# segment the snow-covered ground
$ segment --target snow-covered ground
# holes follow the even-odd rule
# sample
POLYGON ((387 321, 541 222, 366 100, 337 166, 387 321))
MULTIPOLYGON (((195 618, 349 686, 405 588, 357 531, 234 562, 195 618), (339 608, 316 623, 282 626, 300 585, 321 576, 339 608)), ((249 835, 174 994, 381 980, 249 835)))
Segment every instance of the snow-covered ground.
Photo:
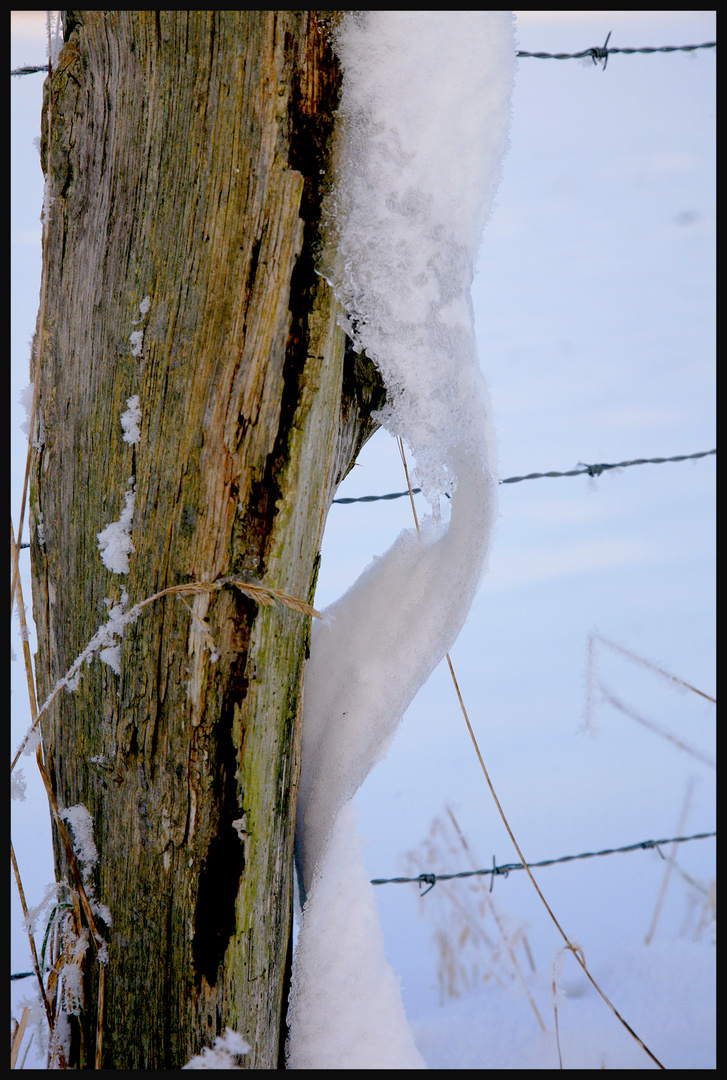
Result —
MULTIPOLYGON (((613 960, 596 966, 592 974, 643 1040, 668 1069, 709 1069, 715 1066, 716 1019, 714 1009, 716 950, 711 943, 670 942, 621 950, 613 960)), ((413 1026, 418 1047, 430 1068, 555 1069, 559 1067, 551 979, 545 975, 531 981, 532 991, 548 1030, 543 1032, 524 993, 487 985, 415 1019, 413 1026)), ((632 1069, 657 1068, 607 1008, 583 975, 563 979, 565 994, 558 1002, 558 1026, 562 1064, 565 1069, 632 1069)))
MULTIPOLYGON (((516 79, 510 151, 472 289, 480 360, 490 386, 501 476, 710 449, 714 444, 714 53, 611 57, 605 74, 588 63, 522 59, 516 79)), ((632 469, 599 477, 532 481, 499 489, 500 514, 488 574, 451 655, 492 778, 525 854, 534 860, 714 828, 713 706, 632 659, 645 656, 707 693, 714 693, 714 458, 632 469), (630 649, 631 657, 597 641, 598 680, 628 711, 609 704, 594 682, 595 739, 578 733, 585 713, 587 639, 595 630, 630 649), (697 757, 633 720, 635 714, 698 752, 697 757)), ((415 885, 382 885, 374 891, 386 955, 401 981, 401 993, 419 1053, 430 1067, 557 1067, 551 970, 562 944, 523 873, 496 879, 492 896, 480 882, 439 883, 424 897, 415 885)), ((712 933, 714 841, 681 845, 649 946, 642 944, 653 923, 668 864, 653 850, 565 864, 535 872, 546 897, 615 1005, 666 1067, 714 1067, 715 999, 712 933)), ((439 667, 410 707, 386 760, 375 768, 356 797, 370 878, 472 867, 455 833, 441 824, 452 806, 477 866, 517 861, 483 784, 446 671, 439 667)), ((27 346, 38 301, 40 174, 34 149, 42 75, 14 82, 13 169, 14 194, 13 404, 27 378, 27 346)), ((517 23, 518 45, 529 50, 574 51, 600 43, 612 29, 611 45, 683 44, 715 39, 713 12, 522 12, 517 23)), ((559 980, 558 1019, 563 1067, 653 1067, 566 955, 559 980)), ((330 605, 411 521, 410 507, 404 501, 332 508, 316 606, 330 605)), ((13 831, 31 904, 52 876, 44 795, 28 768, 28 799, 14 813, 13 831)), ((368 445, 339 496, 401 490, 405 485, 394 439, 384 432, 368 445)), ((43 59, 42 38, 21 40, 12 64, 43 59)), ((13 970, 28 970, 27 949, 14 914, 13 970)), ((22 671, 13 671, 15 703, 23 696, 22 671)), ((19 734, 26 725, 19 709, 13 711, 19 734)), ((13 1002, 27 988, 13 984, 13 1002)))

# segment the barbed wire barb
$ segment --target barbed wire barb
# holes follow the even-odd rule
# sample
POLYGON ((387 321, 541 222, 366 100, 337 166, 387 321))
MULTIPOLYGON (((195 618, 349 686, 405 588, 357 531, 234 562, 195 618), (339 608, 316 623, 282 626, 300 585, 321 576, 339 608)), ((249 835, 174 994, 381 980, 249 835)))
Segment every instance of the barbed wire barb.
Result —
POLYGON ((574 53, 559 53, 533 52, 518 50, 516 56, 526 58, 555 59, 562 60, 591 58, 594 64, 603 61, 602 70, 605 71, 609 55, 618 53, 625 54, 653 54, 658 52, 669 53, 681 51, 688 52, 694 51, 699 49, 716 48, 716 41, 697 44, 677 46, 645 47, 607 47, 612 33, 610 30, 603 47, 593 47, 574 53))

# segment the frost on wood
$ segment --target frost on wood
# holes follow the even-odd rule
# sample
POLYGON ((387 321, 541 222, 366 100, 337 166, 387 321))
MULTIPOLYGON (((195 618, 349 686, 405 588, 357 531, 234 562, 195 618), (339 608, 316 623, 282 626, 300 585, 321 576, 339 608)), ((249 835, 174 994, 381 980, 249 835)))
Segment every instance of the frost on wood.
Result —
POLYGON ((374 765, 384 757, 405 709, 459 634, 483 572, 496 515, 495 446, 488 396, 479 368, 470 295, 474 263, 506 150, 515 54, 510 12, 376 12, 348 13, 336 41, 343 71, 336 174, 326 210, 329 241, 320 266, 347 311, 347 331, 382 371, 388 402, 379 419, 392 434, 402 436, 416 456, 417 481, 433 504, 441 493, 452 493, 450 524, 438 525, 433 514, 418 532, 407 529, 314 627, 306 675, 296 857, 303 913, 294 963, 290 1010, 289 1063, 294 1067, 423 1067, 408 1027, 395 978, 386 963, 373 895, 356 842, 349 801, 374 765))
POLYGON ((201 1054, 194 1057, 184 1066, 182 1070, 201 1069, 238 1069, 242 1067, 236 1062, 236 1058, 249 1052, 250 1047, 242 1037, 231 1029, 227 1028, 225 1034, 218 1036, 212 1049, 204 1048, 201 1054))
MULTIPOLYGON (((144 330, 134 330, 129 337, 132 355, 138 358, 142 357, 144 334, 144 330)), ((143 299, 139 305, 139 310, 141 318, 133 321, 134 326, 140 324, 149 311, 151 304, 151 300, 148 296, 143 299)))
POLYGON ((123 440, 132 445, 140 443, 140 436, 141 410, 139 406, 139 395, 134 395, 127 400, 127 410, 121 414, 120 421, 124 433, 123 440))
POLYGON ((130 569, 129 560, 129 555, 135 551, 130 535, 131 531, 135 500, 134 482, 133 477, 129 479, 130 488, 125 494, 125 507, 118 521, 113 522, 96 535, 102 560, 105 566, 114 573, 121 574, 128 574, 130 569))
POLYGON ((128 338, 130 342, 132 355, 136 357, 141 357, 142 353, 144 332, 141 330, 137 331, 133 331, 128 338))
POLYGON ((60 810, 60 816, 68 822, 72 829, 74 851, 82 868, 84 881, 88 881, 89 876, 98 859, 98 854, 93 835, 93 827, 90 813, 82 804, 60 810))
MULTIPOLYGON (((91 879, 91 875, 98 861, 98 853, 93 835, 93 824, 91 816, 87 808, 81 804, 60 811, 60 817, 67 821, 71 828, 74 854, 80 866, 85 892, 94 914, 110 927, 113 921, 108 907, 96 899, 91 879)), ((98 958, 101 963, 106 963, 108 959, 108 951, 106 943, 97 939, 98 958)))

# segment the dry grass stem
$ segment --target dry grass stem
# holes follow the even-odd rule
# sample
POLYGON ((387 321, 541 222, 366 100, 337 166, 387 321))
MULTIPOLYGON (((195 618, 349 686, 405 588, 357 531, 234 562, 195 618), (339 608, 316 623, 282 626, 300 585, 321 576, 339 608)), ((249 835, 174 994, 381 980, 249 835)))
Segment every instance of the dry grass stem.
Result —
POLYGON ((26 1028, 31 1009, 26 1005, 23 1010, 21 1019, 14 1031, 11 1042, 10 1069, 16 1068, 16 1063, 22 1041, 26 1028))
POLYGON ((557 990, 555 980, 553 980, 552 985, 555 1031, 559 1062, 559 1069, 563 1069, 562 1055, 559 1034, 558 1016, 557 995, 557 990))
MULTIPOLYGON (((536 1003, 529 989, 508 934, 500 918, 495 905, 486 889, 482 878, 476 878, 477 885, 485 895, 490 910, 505 946, 518 979, 527 996, 529 1002, 543 1033, 547 1030, 536 1003)), ((478 865, 470 849, 465 837, 451 808, 447 806, 447 812, 453 824, 462 847, 466 854, 473 870, 477 869, 478 865)))
POLYGON ((679 685, 716 705, 716 698, 700 690, 679 677, 667 671, 651 661, 638 655, 631 650, 594 632, 590 637, 590 641, 596 641, 623 655, 632 661, 654 672, 673 684, 679 685))
MULTIPOLYGON (((37 715, 37 704, 35 690, 34 677, 28 639, 29 635, 25 615, 25 610, 22 591, 22 584, 19 575, 17 581, 17 603, 16 608, 20 625, 29 701, 32 716, 37 715)), ((14 566, 17 565, 18 550, 11 519, 11 554, 14 566)))
POLYGON ((579 948, 571 943, 545 899, 515 838, 495 791, 486 768, 462 698, 449 655, 447 654, 447 661, 463 715, 485 778, 498 811, 523 866, 531 882, 567 947, 573 954, 593 986, 621 1023, 658 1067, 664 1069, 663 1065, 649 1049, 618 1011, 590 973, 579 948))
MULTIPOLYGON (((431 899, 427 901, 427 911, 435 920, 434 940, 438 955, 437 974, 441 1005, 448 999, 458 998, 476 986, 493 981, 504 989, 514 975, 505 962, 504 951, 497 940, 493 939, 487 931, 487 918, 490 898, 480 890, 474 881, 463 887, 440 881, 431 899)), ((435 866, 442 869, 458 857, 459 845, 447 821, 441 817, 434 817, 429 832, 418 850, 406 853, 405 864, 411 873, 417 875, 435 866)))
POLYGON ((126 613, 129 617, 138 613, 144 608, 162 597, 169 595, 190 594, 217 591, 227 586, 233 586, 263 607, 271 607, 278 603, 295 612, 317 618, 321 618, 321 614, 311 605, 299 598, 278 590, 247 579, 237 575, 228 575, 211 582, 197 582, 181 584, 163 589, 135 605, 126 613))
POLYGON ((18 866, 14 851, 14 847, 11 839, 10 846, 11 860, 26 926, 33 966, 49 1025, 52 1025, 53 1016, 51 1006, 44 988, 41 969, 38 959, 34 938, 27 923, 28 917, 28 910, 18 866))
MULTIPOLYGON (((31 457, 38 405, 39 387, 39 367, 43 351, 48 273, 48 259, 44 257, 37 336, 35 344, 35 370, 31 371, 33 382, 33 391, 28 430, 28 440, 16 544, 11 519, 11 552, 12 558, 11 615, 17 599, 17 609, 20 622, 31 715, 33 719, 32 731, 38 721, 37 704, 19 571, 19 552, 26 509, 31 457)), ((40 744, 36 753, 36 760, 51 806, 54 818, 69 859, 69 864, 79 891, 79 895, 97 950, 101 940, 83 887, 74 852, 60 815, 50 779, 44 766, 40 744)), ((52 1035, 54 1031, 53 1012, 44 988, 33 937, 29 934, 34 966, 52 1035)), ((50 201, 46 185, 43 219, 43 247, 47 255, 50 201)), ((25 1009, 16 1035, 11 1062, 13 1068, 29 1011, 25 1009)), ((49 86, 52 79, 52 56, 51 25, 49 12, 47 32, 49 86)), ((13 848, 11 843, 11 854, 24 913, 27 918, 27 909, 13 848)), ((52 147, 52 90, 48 92, 48 155, 52 147)))
POLYGON ((400 435, 398 438, 398 446, 405 473, 412 511, 417 531, 419 531, 418 519, 415 507, 414 498, 410 481, 406 459, 404 449, 404 444, 400 435))
POLYGON ((672 743, 679 749, 694 757, 710 767, 716 770, 716 762, 697 749, 688 745, 656 723, 641 716, 618 699, 608 690, 604 684, 599 682, 598 686, 605 700, 616 709, 631 719, 657 734, 662 738, 672 743))
POLYGON ((83 883, 72 844, 60 812, 51 782, 42 760, 38 759, 37 763, 47 794, 56 826, 67 856, 78 894, 81 905, 97 951, 104 947, 105 942, 97 927, 83 883))
MULTIPOLYGON (((676 864, 675 859, 679 844, 673 843, 671 850, 670 857, 666 859, 666 866, 652 916, 651 923, 644 940, 645 945, 649 945, 654 935, 668 887, 672 871, 676 864)), ((688 783, 677 827, 677 836, 683 833, 692 797, 695 782, 693 777, 688 783)))
MULTIPOLYGON (((17 546, 13 558, 13 571, 11 585, 11 615, 13 609, 16 587, 19 580, 19 567, 18 558, 19 546, 22 541, 22 532, 26 506, 32 448, 36 417, 39 387, 38 369, 42 352, 44 334, 48 273, 48 259, 44 258, 41 285, 39 317, 35 354, 36 363, 35 370, 31 370, 33 382, 33 394, 28 427, 28 440, 18 528, 17 546)), ((52 46, 49 23, 48 28, 48 77, 49 81, 48 104, 48 155, 50 156, 52 145, 52 94, 50 90, 50 81, 52 77, 52 46)), ((44 194, 43 223, 43 250, 47 252, 49 224, 49 200, 50 169, 44 194)))
POLYGON ((99 964, 99 975, 98 994, 96 1018, 96 1037, 94 1065, 95 1069, 101 1069, 102 1065, 103 1029, 103 1023, 105 999, 105 977, 106 969, 104 964, 99 964))
POLYGON ((321 614, 311 605, 299 598, 290 595, 279 590, 248 581, 235 575, 219 580, 215 587, 221 587, 227 584, 233 585, 245 594, 249 596, 263 606, 273 606, 276 602, 295 612, 317 618, 322 618, 321 614))

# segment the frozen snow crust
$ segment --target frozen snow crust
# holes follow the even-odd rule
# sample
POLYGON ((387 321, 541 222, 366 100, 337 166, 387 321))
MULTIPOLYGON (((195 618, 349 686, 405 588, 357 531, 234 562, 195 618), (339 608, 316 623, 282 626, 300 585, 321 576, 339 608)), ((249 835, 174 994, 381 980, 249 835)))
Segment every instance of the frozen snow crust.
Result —
POLYGON ((496 513, 493 430, 486 390, 479 368, 470 296, 474 263, 506 150, 515 59, 512 15, 506 12, 349 12, 336 38, 343 71, 336 177, 326 210, 331 241, 320 264, 348 314, 347 331, 380 369, 387 388, 387 405, 378 418, 392 434, 401 435, 416 456, 417 480, 432 503, 442 493, 453 493, 448 525, 425 519, 419 532, 406 529, 314 627, 306 676, 295 860, 303 909, 294 962, 289 1015, 289 1065, 298 1068, 424 1068, 407 1023, 396 978, 386 962, 373 893, 366 874, 350 800, 373 766, 385 755, 406 707, 454 642, 464 622, 484 569, 496 513))

